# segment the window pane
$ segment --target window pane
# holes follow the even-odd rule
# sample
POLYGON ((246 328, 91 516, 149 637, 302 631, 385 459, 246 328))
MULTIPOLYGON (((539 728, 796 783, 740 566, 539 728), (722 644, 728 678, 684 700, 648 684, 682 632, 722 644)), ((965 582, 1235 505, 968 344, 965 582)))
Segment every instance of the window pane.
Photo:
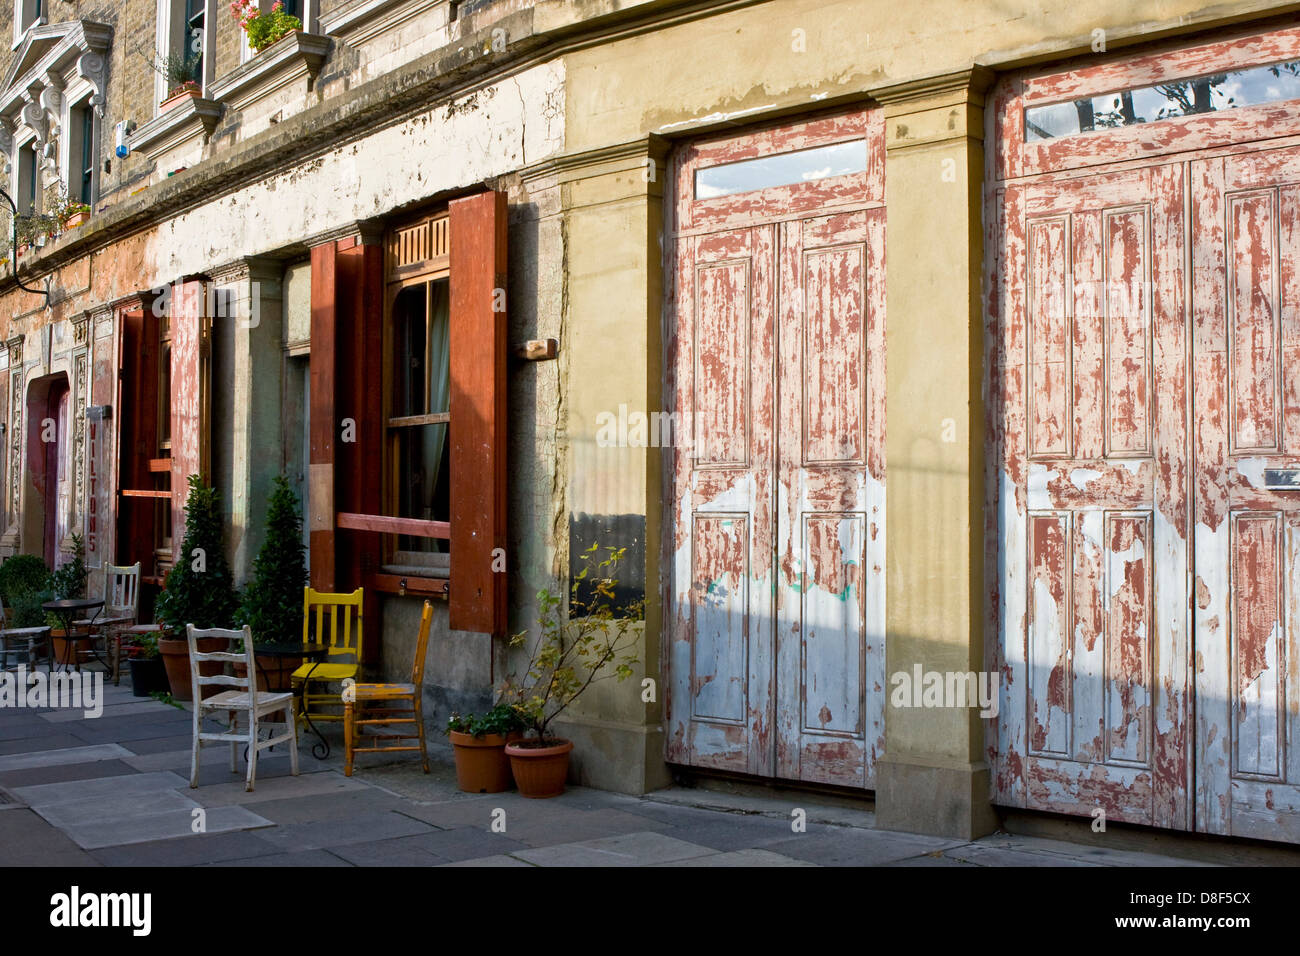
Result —
POLYGON ((864 139, 737 162, 698 170, 695 175, 695 199, 708 199, 778 186, 864 172, 867 160, 867 145, 864 139))
POLYGON ((1183 116, 1203 114, 1300 98, 1300 61, 1293 61, 1104 94, 1074 101, 1031 108, 1025 111, 1025 134, 1027 142, 1136 125, 1183 116))
POLYGON ((393 416, 398 417, 427 413, 426 355, 427 345, 427 287, 422 284, 402 289, 397 296, 393 308, 395 349, 394 366, 393 416))
POLYGON ((81 129, 81 178, 79 196, 80 201, 88 205, 92 202, 91 186, 92 182, 94 161, 93 114, 89 106, 78 109, 81 129))

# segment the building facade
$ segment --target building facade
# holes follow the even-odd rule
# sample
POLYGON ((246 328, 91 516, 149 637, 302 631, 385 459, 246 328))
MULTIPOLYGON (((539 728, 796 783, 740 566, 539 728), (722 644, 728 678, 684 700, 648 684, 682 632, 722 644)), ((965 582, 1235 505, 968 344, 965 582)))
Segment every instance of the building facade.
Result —
POLYGON ((0 270, 0 420, 4 426, 0 551, 62 560, 80 532, 92 572, 139 561, 155 585, 178 555, 187 476, 201 473, 224 495, 230 563, 241 582, 252 570, 273 477, 286 474, 304 501, 313 587, 366 591, 366 666, 390 678, 407 669, 422 600, 436 601, 425 688, 429 721, 491 703, 492 688, 521 663, 506 636, 536 626, 538 589, 565 590, 591 544, 627 547, 619 594, 644 603, 634 680, 599 684, 563 720, 581 782, 644 793, 684 770, 827 787, 874 797, 880 826, 954 835, 988 832, 1007 808, 1290 842, 1300 841, 1300 509, 1300 286, 1295 273, 1300 165, 1300 30, 1285 2, 1034 3, 1022 14, 989 2, 916 2, 902 12, 876 0, 591 0, 297 0, 303 29, 258 52, 216 0, 16 1, 0 109, 0 147, 24 236, 0 270), (33 224, 75 201, 91 206, 89 221, 33 236, 33 224), (193 91, 172 98, 167 58, 183 60, 193 91))

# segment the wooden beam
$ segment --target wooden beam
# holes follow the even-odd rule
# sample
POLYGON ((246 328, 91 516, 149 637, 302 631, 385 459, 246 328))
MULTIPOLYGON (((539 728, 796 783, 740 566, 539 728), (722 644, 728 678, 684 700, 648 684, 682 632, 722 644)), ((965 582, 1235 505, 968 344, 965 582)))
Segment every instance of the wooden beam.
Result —
POLYGON ((339 426, 336 414, 335 382, 336 378, 336 336, 338 317, 335 290, 336 243, 329 242, 311 248, 311 331, 312 353, 309 368, 309 485, 310 581, 313 589, 329 592, 335 591, 334 473, 335 457, 335 431, 339 426))
POLYGON ((447 595, 449 591, 448 580, 441 578, 432 578, 381 573, 366 575, 365 588, 370 590, 401 595, 408 594, 423 596, 447 595))
POLYGON ((416 537, 450 540, 451 536, 450 524, 448 522, 340 512, 336 516, 336 527, 342 529, 406 535, 416 537))

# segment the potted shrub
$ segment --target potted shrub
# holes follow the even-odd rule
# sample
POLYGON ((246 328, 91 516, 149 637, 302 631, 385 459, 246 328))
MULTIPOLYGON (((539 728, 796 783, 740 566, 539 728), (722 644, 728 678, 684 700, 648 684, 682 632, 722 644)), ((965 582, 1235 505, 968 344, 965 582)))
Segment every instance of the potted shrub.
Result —
MULTIPOLYGON (((597 681, 612 677, 621 682, 632 675, 637 659, 630 652, 638 639, 634 626, 642 617, 642 601, 632 602, 619 609, 615 607, 616 578, 611 577, 627 548, 606 547, 603 559, 596 543, 584 552, 584 566, 572 582, 567 619, 562 615, 561 599, 546 588, 538 592, 540 632, 523 673, 506 679, 500 696, 520 714, 532 736, 505 745, 513 776, 522 796, 538 798, 556 796, 564 791, 572 742, 549 734, 552 721, 597 681)), ((511 646, 523 646, 527 639, 527 630, 512 637, 511 646)))
MULTIPOLYGON (((248 624, 255 642, 287 642, 301 639, 303 620, 303 589, 307 582, 300 503, 286 477, 276 476, 267 514, 266 538, 254 562, 253 578, 243 592, 235 623, 237 627, 248 624)), ((266 656, 257 658, 258 689, 278 691, 290 689, 290 675, 302 664, 302 659, 266 656)), ((245 665, 236 664, 237 675, 243 677, 245 665)))
POLYGON ((520 739, 526 726, 519 712, 509 704, 499 703, 482 716, 452 714, 447 723, 446 732, 453 746, 459 790, 472 793, 495 793, 507 790, 512 782, 510 762, 505 752, 507 744, 520 739))
MULTIPOLYGON (((185 630, 187 623, 197 628, 230 627, 237 607, 230 571, 225 556, 219 493, 202 482, 198 475, 191 475, 185 511, 186 525, 180 557, 166 575, 162 591, 155 601, 155 617, 164 629, 158 640, 173 699, 185 701, 192 700, 189 653, 185 630)), ((225 650, 226 642, 219 638, 202 638, 199 650, 206 652, 225 650)), ((201 665, 204 676, 212 676, 222 671, 219 662, 208 662, 201 665)), ((205 697, 220 692, 216 685, 207 689, 205 697)))
POLYGON ((129 654, 128 661, 131 676, 133 697, 147 697, 156 692, 169 692, 169 685, 164 664, 159 652, 157 637, 152 634, 142 634, 132 639, 130 643, 123 642, 123 650, 129 654))
POLYGON ((269 12, 263 13, 255 0, 233 0, 231 7, 232 13, 247 36, 250 48, 255 52, 259 52, 291 33, 302 29, 303 24, 299 18, 285 13, 282 0, 276 0, 269 12))
MULTIPOLYGON (((88 572, 84 560, 85 554, 84 543, 80 535, 73 533, 72 538, 73 546, 72 559, 57 568, 50 577, 50 586, 55 600, 81 599, 85 597, 88 572)), ((89 640, 89 635, 76 636, 64 632, 61 618, 49 613, 44 623, 50 624, 54 658, 61 664, 68 665, 77 663, 77 644, 89 640)))

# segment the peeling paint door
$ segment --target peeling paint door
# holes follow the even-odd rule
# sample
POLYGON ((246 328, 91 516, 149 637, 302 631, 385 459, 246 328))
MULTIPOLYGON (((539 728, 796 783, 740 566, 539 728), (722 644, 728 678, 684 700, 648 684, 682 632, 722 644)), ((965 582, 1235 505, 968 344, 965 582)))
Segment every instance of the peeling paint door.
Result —
POLYGON ((1276 490, 1300 478, 1300 186, 1300 149, 1293 147, 1192 162, 1195 291, 1196 549, 1197 830, 1300 843, 1300 489, 1276 490))
POLYGON ((862 111, 692 145, 678 155, 671 388, 679 433, 691 438, 673 449, 667 760, 691 766, 865 788, 874 786, 874 764, 883 748, 884 642, 884 291, 883 128, 878 114, 862 111))
POLYGON ((1109 819, 1186 829, 1190 824, 1187 673, 1189 540, 1187 532, 1187 326, 1183 165, 1172 164, 1071 179, 1051 179, 1007 187, 1003 212, 1002 387, 1000 526, 1003 639, 996 792, 1000 803, 1088 816, 1099 807, 1109 819))

